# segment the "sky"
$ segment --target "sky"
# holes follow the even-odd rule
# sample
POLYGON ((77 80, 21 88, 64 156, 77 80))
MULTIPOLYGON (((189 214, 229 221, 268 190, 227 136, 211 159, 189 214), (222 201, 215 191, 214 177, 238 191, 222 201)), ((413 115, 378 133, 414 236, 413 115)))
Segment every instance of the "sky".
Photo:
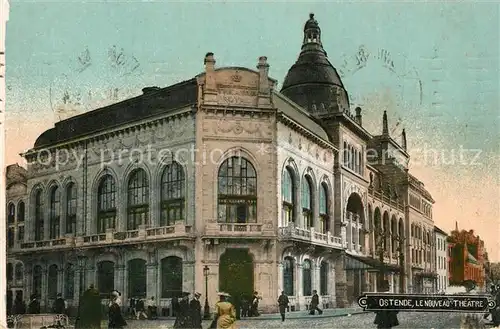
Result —
POLYGON ((411 170, 425 185, 436 201, 433 214, 436 225, 446 231, 452 230, 458 221, 459 228, 472 229, 484 239, 491 259, 500 261, 500 220, 499 39, 499 5, 494 3, 394 2, 271 2, 201 1, 197 2, 93 1, 29 1, 13 0, 7 27, 6 54, 7 105, 6 120, 6 163, 24 163, 19 153, 32 147, 38 135, 66 116, 83 112, 140 94, 144 86, 165 86, 191 78, 204 70, 203 61, 206 52, 214 52, 218 66, 240 66, 255 68, 259 56, 267 55, 271 76, 279 81, 279 88, 289 68, 295 61, 300 51, 304 23, 312 11, 322 30, 322 42, 330 60, 340 73, 352 106, 362 106, 363 124, 371 133, 380 133, 384 109, 388 114, 390 131, 399 142, 402 128, 406 129, 411 170))

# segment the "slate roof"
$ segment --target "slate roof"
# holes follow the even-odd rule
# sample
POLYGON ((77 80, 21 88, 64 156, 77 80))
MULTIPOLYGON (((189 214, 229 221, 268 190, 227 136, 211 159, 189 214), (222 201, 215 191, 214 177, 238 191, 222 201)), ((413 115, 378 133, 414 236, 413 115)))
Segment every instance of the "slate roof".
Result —
POLYGON ((170 112, 176 109, 196 104, 197 98, 197 85, 196 78, 191 79, 163 88, 148 87, 143 89, 144 94, 108 106, 87 112, 56 123, 54 128, 49 129, 39 136, 34 145, 35 149, 71 140, 77 138, 104 131, 137 121, 158 115, 170 112))

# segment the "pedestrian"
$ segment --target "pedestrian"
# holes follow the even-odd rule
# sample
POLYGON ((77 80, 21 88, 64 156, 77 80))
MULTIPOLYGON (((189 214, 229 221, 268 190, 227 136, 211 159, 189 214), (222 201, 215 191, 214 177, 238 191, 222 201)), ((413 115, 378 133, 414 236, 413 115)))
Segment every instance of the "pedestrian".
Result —
POLYGON ((222 292, 219 293, 219 302, 216 303, 216 312, 212 324, 209 328, 224 329, 235 329, 236 317, 236 311, 234 307, 228 300, 230 296, 229 294, 222 292))
POLYGON ((14 301, 13 312, 15 314, 25 314, 26 312, 26 305, 23 299, 22 294, 17 293, 14 301))
POLYGON ((122 314, 120 305, 116 302, 120 302, 120 296, 118 291, 114 290, 111 294, 108 316, 108 328, 111 329, 120 329, 127 325, 127 324, 122 314))
POLYGON ((143 319, 147 319, 148 317, 145 311, 145 306, 144 299, 142 298, 138 298, 136 304, 136 314, 137 320, 139 320, 141 319, 141 315, 145 318, 143 319))
POLYGON ((496 304, 495 308, 490 311, 491 312, 493 325, 496 327, 500 325, 500 292, 497 285, 497 287, 495 287, 493 298, 495 300, 496 304))
POLYGON ((101 300, 99 291, 91 284, 87 290, 80 296, 77 319, 76 318, 75 327, 77 329, 101 329, 102 309, 101 300))
POLYGON ((250 306, 249 300, 247 295, 243 295, 241 302, 241 316, 243 317, 247 317, 249 316, 250 306))
POLYGON ((251 306, 250 315, 251 317, 255 317, 259 316, 258 308, 259 302, 259 301, 261 297, 259 296, 257 291, 255 291, 252 298, 252 302, 251 306))
POLYGON ((285 320, 285 314, 289 304, 289 300, 286 294, 282 290, 281 294, 278 299, 279 310, 283 323, 285 320))
POLYGON ((200 304, 199 298, 201 297, 201 293, 195 292, 193 300, 192 299, 190 303, 191 323, 192 321, 191 326, 190 328, 197 329, 201 329, 202 327, 201 302, 200 304))
POLYGON ((153 295, 148 302, 147 308, 148 306, 148 311, 150 319, 157 319, 158 316, 156 302, 155 303, 155 298, 153 295))
POLYGON ((66 314, 67 306, 67 304, 63 297, 61 293, 58 293, 57 296, 56 300, 54 301, 53 308, 52 308, 54 313, 57 314, 66 314))
POLYGON ((190 293, 186 292, 183 292, 181 296, 182 296, 181 300, 178 305, 178 308, 176 312, 176 317, 174 325, 174 328, 189 328, 190 322, 190 316, 189 297, 190 293))
POLYGON ((136 318, 137 315, 136 310, 136 299, 132 297, 129 301, 129 316, 131 319, 136 318))
MULTIPOLYGON (((386 310, 382 310, 380 311, 375 311, 376 316, 374 322, 377 326, 377 329, 389 329, 395 326, 399 325, 398 319, 397 317, 398 311, 386 310)), ((378 290, 381 292, 389 292, 390 288, 389 281, 387 280, 383 280, 378 290)))
POLYGON ((320 315, 324 312, 318 307, 319 305, 319 295, 318 295, 316 290, 313 290, 313 294, 310 305, 310 315, 315 315, 315 313, 317 310, 319 315, 320 315))
POLYGON ((40 314, 40 303, 38 300, 37 295, 36 293, 31 296, 31 299, 28 306, 28 314, 40 314))

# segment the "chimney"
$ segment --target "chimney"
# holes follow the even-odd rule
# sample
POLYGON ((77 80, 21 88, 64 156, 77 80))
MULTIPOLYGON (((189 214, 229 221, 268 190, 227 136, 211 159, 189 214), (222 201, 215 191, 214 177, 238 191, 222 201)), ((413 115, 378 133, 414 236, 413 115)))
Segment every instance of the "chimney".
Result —
POLYGON ((386 111, 384 111, 383 116, 383 129, 382 133, 383 135, 387 135, 389 134, 388 127, 388 122, 387 115, 386 111))
POLYGON ((405 129, 403 129, 402 134, 402 146, 405 151, 407 150, 407 142, 405 129))
POLYGON ((258 106, 271 106, 270 99, 270 89, 268 73, 269 71, 269 65, 267 62, 267 56, 260 56, 258 63, 257 68, 259 72, 259 85, 258 102, 258 106))
POLYGON ((362 125, 362 113, 361 115, 362 109, 360 107, 356 107, 355 109, 356 117, 355 115, 355 120, 361 127, 362 125))
POLYGON ((205 56, 204 60, 205 68, 205 75, 204 88, 203 95, 204 103, 209 104, 217 104, 217 93, 216 86, 215 71, 214 73, 216 60, 214 59, 214 55, 212 52, 208 52, 205 56))

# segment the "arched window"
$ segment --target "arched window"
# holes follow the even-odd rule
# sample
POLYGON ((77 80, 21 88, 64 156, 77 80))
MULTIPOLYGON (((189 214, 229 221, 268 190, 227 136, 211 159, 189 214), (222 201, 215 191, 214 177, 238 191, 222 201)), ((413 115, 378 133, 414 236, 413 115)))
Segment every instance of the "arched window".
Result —
POLYGON ((284 168, 282 175, 282 201, 283 213, 282 217, 283 222, 283 226, 287 226, 290 222, 294 222, 294 214, 295 194, 294 183, 292 174, 289 168, 284 168))
POLYGON ((320 228, 320 232, 321 232, 325 234, 329 231, 329 222, 328 195, 328 189, 326 183, 322 183, 320 186, 319 203, 320 228))
POLYGON ((116 183, 114 178, 111 175, 107 174, 101 178, 98 188, 98 202, 97 227, 98 233, 105 233, 107 229, 116 229, 116 217, 117 213, 116 206, 116 183))
POLYGON ((8 206, 8 223, 10 224, 15 222, 15 205, 12 203, 11 202, 8 206))
POLYGON ((70 299, 74 298, 74 286, 75 272, 75 268, 73 264, 69 263, 66 264, 65 273, 65 283, 64 285, 65 289, 64 296, 66 299, 70 299))
POLYGON ((132 297, 146 297, 147 278, 146 261, 142 259, 133 259, 128 262, 128 295, 132 297))
POLYGON ((161 259, 161 292, 162 290, 161 297, 164 298, 180 297, 182 293, 183 273, 182 260, 180 257, 172 256, 161 259))
POLYGON ((59 238, 60 234, 60 189, 56 186, 51 189, 50 196, 50 221, 49 219, 50 227, 50 239, 55 239, 59 238))
POLYGON ((303 263, 302 273, 303 279, 303 295, 306 296, 311 296, 312 294, 312 275, 311 264, 310 260, 306 259, 303 263))
POLYGON ((97 269, 98 285, 98 289, 101 294, 109 294, 114 288, 114 263, 111 261, 102 261, 98 263, 97 269))
POLYGON ((254 223, 257 219, 257 177, 255 169, 249 161, 241 157, 235 156, 225 160, 219 168, 218 177, 218 221, 230 223, 254 223))
POLYGON ((17 217, 17 221, 20 222, 24 222, 25 218, 25 204, 22 200, 18 205, 17 217))
POLYGON ((44 239, 44 228, 43 207, 42 192, 40 189, 36 191, 34 199, 35 227, 35 241, 39 241, 44 239))
POLYGON ((161 188, 161 209, 162 209, 160 222, 160 226, 169 226, 174 225, 176 221, 183 221, 185 217, 185 175, 182 166, 176 162, 173 162, 166 166, 162 175, 161 188))
POLYGON ((34 267, 33 272, 33 294, 37 295, 39 298, 42 290, 42 267, 39 265, 38 265, 34 267))
POLYGON ((309 229, 313 226, 312 219, 312 212, 313 208, 312 201, 312 189, 309 176, 304 176, 302 181, 301 196, 302 209, 304 221, 305 228, 309 229))
POLYGON ((323 261, 321 262, 320 271, 320 295, 328 295, 328 289, 329 271, 329 265, 327 262, 323 261))
POLYGON ((149 184, 147 174, 143 169, 136 169, 131 174, 128 183, 128 211, 127 230, 137 230, 140 225, 145 225, 149 224, 149 184))
POLYGON ((47 290, 48 298, 51 299, 55 299, 57 296, 58 290, 57 292, 58 286, 58 269, 57 265, 54 264, 49 267, 48 271, 47 282, 47 290))
POLYGON ((13 267, 12 263, 7 263, 6 271, 7 281, 11 281, 13 280, 14 270, 13 272, 13 267))
POLYGON ((76 185, 73 183, 69 183, 66 188, 66 234, 76 234, 76 222, 77 200, 77 194, 76 185))
POLYGON ((294 294, 294 279, 295 263, 292 257, 285 257, 283 263, 283 289, 286 295, 289 296, 293 296, 294 294))
POLYGON ((20 281, 23 280, 24 272, 23 266, 22 263, 17 263, 15 267, 15 279, 16 281, 20 281))

